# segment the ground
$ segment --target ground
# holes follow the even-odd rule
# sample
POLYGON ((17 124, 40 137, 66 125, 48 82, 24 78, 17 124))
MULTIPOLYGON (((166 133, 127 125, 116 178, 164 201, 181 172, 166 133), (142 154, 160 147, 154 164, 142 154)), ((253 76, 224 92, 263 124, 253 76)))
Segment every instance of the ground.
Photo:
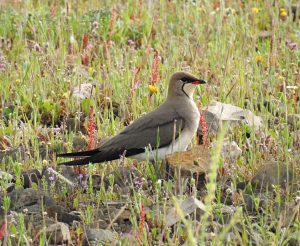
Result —
POLYGON ((0 206, 0 239, 4 245, 43 245, 58 244, 81 245, 96 244, 183 245, 300 245, 300 195, 299 191, 300 129, 299 102, 300 70, 299 49, 300 31, 300 7, 296 1, 241 1, 235 0, 213 1, 143 1, 139 0, 121 1, 59 1, 0 1, 0 149, 0 179, 1 185, 0 206), (194 151, 187 163, 187 169, 182 174, 174 163, 158 161, 154 163, 140 162, 125 158, 113 162, 68 169, 57 165, 63 159, 56 159, 56 153, 92 149, 105 139, 115 134, 143 114, 152 110, 165 100, 169 77, 176 71, 187 71, 209 82, 197 89, 194 98, 203 116, 200 121, 198 137, 194 139, 190 147, 194 151), (233 124, 231 119, 212 131, 206 109, 214 101, 234 105, 244 110, 249 110, 263 121, 259 126, 243 120, 238 124, 233 124), (198 177, 193 170, 203 169, 202 164, 204 169, 198 177))

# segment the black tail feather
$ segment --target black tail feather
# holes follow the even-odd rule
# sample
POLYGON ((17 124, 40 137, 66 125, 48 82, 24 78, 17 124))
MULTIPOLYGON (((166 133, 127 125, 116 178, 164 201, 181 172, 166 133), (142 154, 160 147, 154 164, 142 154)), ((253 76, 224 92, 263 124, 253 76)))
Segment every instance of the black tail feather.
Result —
POLYGON ((93 149, 95 150, 84 151, 80 152, 66 153, 57 154, 56 156, 59 157, 68 157, 72 158, 73 156, 73 158, 78 157, 89 157, 100 152, 99 151, 98 149, 93 149))
POLYGON ((68 153, 56 155, 59 157, 75 157, 73 158, 79 157, 83 157, 80 159, 74 160, 66 162, 60 163, 58 165, 72 166, 76 166, 85 165, 91 163, 100 163, 102 162, 115 160, 120 158, 120 156, 125 155, 126 157, 129 156, 135 155, 141 153, 145 151, 144 149, 131 149, 126 151, 122 150, 123 151, 117 150, 109 152, 105 151, 101 151, 98 149, 94 150, 75 153, 68 153))
POLYGON ((73 166, 78 166, 85 165, 91 163, 93 163, 87 159, 89 159, 89 156, 88 158, 84 158, 70 161, 61 163, 58 163, 58 165, 73 166))

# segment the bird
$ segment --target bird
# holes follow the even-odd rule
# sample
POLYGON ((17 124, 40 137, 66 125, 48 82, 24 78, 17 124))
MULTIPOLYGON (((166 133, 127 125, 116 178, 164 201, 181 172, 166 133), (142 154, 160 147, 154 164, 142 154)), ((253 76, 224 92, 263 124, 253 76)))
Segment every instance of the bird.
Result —
POLYGON ((121 132, 105 141, 93 150, 69 153, 58 154, 57 157, 72 158, 78 158, 74 160, 61 163, 58 165, 75 166, 85 165, 91 163, 100 163, 118 159, 123 156, 135 159, 139 161, 146 160, 153 161, 157 159, 164 159, 166 155, 177 152, 185 151, 190 143, 198 128, 200 117, 199 111, 193 99, 193 95, 197 85, 206 84, 205 80, 196 78, 195 76, 186 72, 176 72, 171 76, 166 100, 162 104, 152 111, 142 116, 126 127, 121 132))

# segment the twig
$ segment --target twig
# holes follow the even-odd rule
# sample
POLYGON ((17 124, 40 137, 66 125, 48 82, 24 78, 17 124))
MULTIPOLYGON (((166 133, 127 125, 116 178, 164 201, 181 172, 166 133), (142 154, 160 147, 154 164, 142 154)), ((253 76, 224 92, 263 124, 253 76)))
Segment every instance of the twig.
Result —
POLYGON ((112 219, 110 223, 106 228, 107 229, 109 229, 118 218, 125 210, 127 208, 128 204, 127 203, 122 207, 121 208, 118 212, 116 216, 112 219))
POLYGON ((73 187, 75 187, 75 183, 74 183, 59 173, 53 169, 51 168, 47 169, 47 170, 63 181, 67 183, 69 185, 73 187))

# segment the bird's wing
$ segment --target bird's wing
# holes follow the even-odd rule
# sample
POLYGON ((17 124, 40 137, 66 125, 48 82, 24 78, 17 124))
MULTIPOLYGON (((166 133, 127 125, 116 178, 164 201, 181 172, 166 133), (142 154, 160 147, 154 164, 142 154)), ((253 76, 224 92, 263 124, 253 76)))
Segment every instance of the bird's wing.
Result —
POLYGON ((171 109, 165 110, 160 110, 158 109, 139 118, 117 135, 108 140, 97 149, 89 151, 76 153, 70 153, 59 155, 63 157, 88 157, 83 159, 67 162, 61 164, 68 165, 82 165, 90 163, 97 163, 117 159, 122 155, 129 156, 135 155, 144 152, 146 147, 151 146, 152 149, 163 147, 171 144, 174 138, 176 139, 183 130, 185 125, 184 119, 178 115, 176 111, 171 109))

